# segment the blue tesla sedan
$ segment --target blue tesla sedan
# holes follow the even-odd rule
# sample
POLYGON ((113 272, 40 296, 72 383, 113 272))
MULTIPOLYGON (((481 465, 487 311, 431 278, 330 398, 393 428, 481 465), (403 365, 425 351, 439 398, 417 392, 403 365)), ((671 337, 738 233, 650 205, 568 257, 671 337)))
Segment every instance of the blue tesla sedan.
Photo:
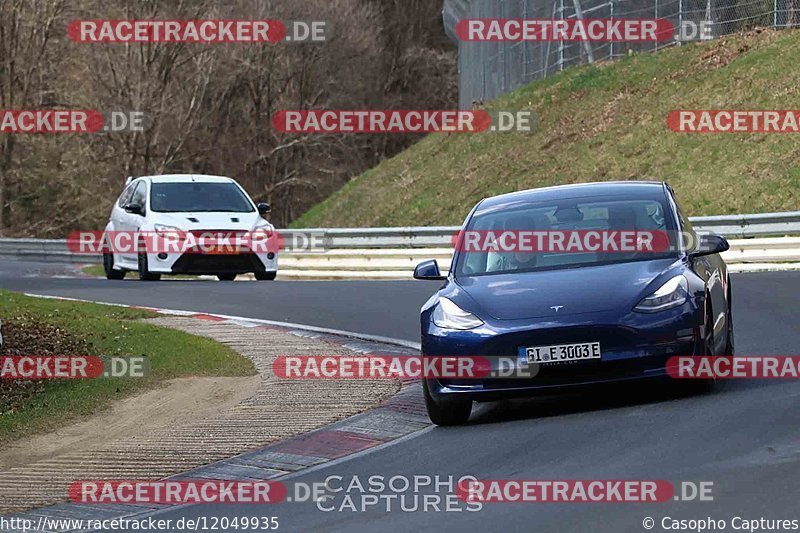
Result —
POLYGON ((455 425, 468 421, 473 401, 489 401, 576 389, 580 387, 666 377, 667 362, 671 356, 733 355, 734 343, 731 307, 731 285, 726 265, 719 254, 730 247, 724 237, 708 234, 698 235, 682 212, 669 185, 659 182, 630 181, 565 185, 510 193, 482 200, 471 210, 460 232, 449 272, 443 275, 434 259, 420 263, 413 272, 416 279, 444 281, 443 285, 421 309, 421 342, 423 358, 461 358, 470 356, 491 362, 492 372, 482 376, 427 376, 423 381, 427 410, 434 424, 455 425), (631 242, 639 243, 642 235, 662 235, 662 246, 617 246, 625 233, 637 236, 631 242), (523 234, 546 237, 533 246, 521 246, 523 234), (511 234, 514 246, 497 246, 505 232, 511 234), (574 238, 577 248, 567 249, 563 242, 574 238), (509 363, 518 367, 519 372, 507 372, 509 363))

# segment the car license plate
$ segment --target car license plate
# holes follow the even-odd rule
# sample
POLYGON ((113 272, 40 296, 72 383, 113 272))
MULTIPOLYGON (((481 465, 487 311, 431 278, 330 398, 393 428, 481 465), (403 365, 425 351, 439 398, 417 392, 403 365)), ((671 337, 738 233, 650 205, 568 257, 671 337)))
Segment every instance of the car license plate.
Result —
POLYGON ((547 346, 527 347, 525 351, 528 363, 564 363, 596 359, 601 359, 600 342, 591 342, 589 343, 583 343, 547 346))
POLYGON ((223 245, 210 245, 201 250, 203 254, 210 255, 236 255, 241 253, 240 247, 235 245, 225 244, 223 245))

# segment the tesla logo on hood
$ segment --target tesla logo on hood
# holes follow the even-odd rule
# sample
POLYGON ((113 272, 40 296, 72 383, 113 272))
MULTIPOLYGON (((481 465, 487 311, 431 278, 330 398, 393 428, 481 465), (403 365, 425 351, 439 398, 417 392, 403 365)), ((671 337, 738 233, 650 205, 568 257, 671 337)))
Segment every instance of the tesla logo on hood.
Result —
POLYGON ((550 306, 550 308, 557 312, 562 308, 565 306, 550 306))

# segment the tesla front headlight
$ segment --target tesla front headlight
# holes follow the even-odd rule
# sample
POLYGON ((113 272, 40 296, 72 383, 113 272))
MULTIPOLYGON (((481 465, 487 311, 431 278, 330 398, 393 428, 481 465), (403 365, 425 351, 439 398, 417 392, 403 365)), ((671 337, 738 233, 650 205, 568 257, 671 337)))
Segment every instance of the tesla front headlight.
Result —
POLYGON ((463 310, 453 302, 446 298, 441 298, 433 313, 432 319, 435 325, 441 328, 459 330, 468 330, 482 325, 484 322, 473 314, 463 310))
POLYGON ((641 300, 634 310, 642 312, 656 312, 665 310, 680 306, 687 301, 688 295, 688 283, 686 279, 683 275, 679 275, 672 278, 665 283, 655 292, 641 300))

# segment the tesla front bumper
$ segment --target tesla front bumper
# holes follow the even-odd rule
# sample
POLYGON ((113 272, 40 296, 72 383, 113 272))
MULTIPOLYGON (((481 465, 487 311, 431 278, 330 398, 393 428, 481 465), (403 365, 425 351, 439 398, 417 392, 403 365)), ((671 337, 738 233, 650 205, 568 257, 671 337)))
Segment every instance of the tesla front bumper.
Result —
POLYGON ((494 371, 492 377, 474 378, 430 378, 428 384, 431 395, 438 400, 452 398, 486 401, 507 398, 532 396, 577 389, 590 386, 667 377, 666 364, 671 356, 703 354, 703 314, 693 304, 687 303, 682 306, 665 312, 650 314, 631 312, 622 317, 610 317, 605 313, 564 316, 556 322, 549 319, 517 320, 496 320, 467 331, 445 330, 435 325, 427 312, 423 314, 422 357, 482 356, 489 360, 494 371), (526 347, 600 342, 601 359, 533 365, 528 365, 525 353, 526 347), (510 366, 515 364, 519 373, 511 375, 510 366))

